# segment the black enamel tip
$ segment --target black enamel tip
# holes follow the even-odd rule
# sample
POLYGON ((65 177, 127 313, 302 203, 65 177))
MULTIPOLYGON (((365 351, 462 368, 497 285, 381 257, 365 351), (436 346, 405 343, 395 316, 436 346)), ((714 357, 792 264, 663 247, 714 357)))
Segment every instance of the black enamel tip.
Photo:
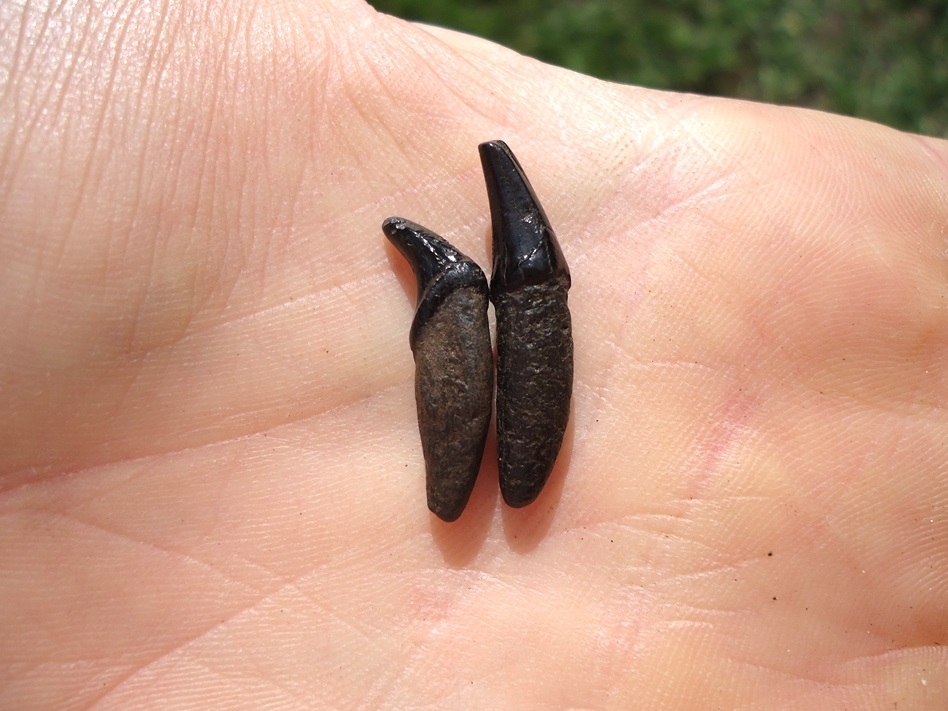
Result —
POLYGON ((413 348, 418 328, 423 326, 448 294, 459 288, 472 287, 487 293, 486 276, 476 263, 434 232, 416 223, 400 217, 390 217, 383 222, 382 227, 384 233, 409 263, 416 277, 417 287, 416 305, 417 309, 410 333, 410 342, 413 348))
POLYGON ((493 249, 494 259, 491 286, 492 293, 511 290, 525 285, 543 283, 553 276, 564 275, 569 276, 569 271, 554 232, 521 166, 508 146, 503 141, 497 140, 479 144, 479 151, 486 183, 493 227, 493 249))

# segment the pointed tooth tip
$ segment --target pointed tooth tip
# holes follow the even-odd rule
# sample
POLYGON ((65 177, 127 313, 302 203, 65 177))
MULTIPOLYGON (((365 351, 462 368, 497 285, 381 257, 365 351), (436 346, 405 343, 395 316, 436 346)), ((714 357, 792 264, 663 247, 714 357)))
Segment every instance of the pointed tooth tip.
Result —
POLYGON ((466 256, 441 236, 428 228, 405 218, 397 217, 390 217, 383 221, 382 226, 383 231, 390 241, 400 248, 403 247, 411 253, 415 259, 422 260, 433 259, 441 265, 450 262, 471 261, 466 256))
POLYGON ((438 252, 443 242, 442 238, 423 226, 401 217, 390 217, 383 221, 382 226, 383 232, 390 242, 394 244, 412 263, 424 258, 423 252, 428 251, 438 252), (427 250, 423 249, 423 245, 429 248, 427 250))
POLYGON ((506 143, 498 140, 480 144, 479 149, 491 209, 503 207, 497 216, 507 219, 518 219, 510 211, 522 214, 540 210, 539 202, 521 165, 506 143))
POLYGON ((478 148, 485 174, 492 173, 490 179, 497 180, 500 173, 510 173, 512 167, 516 168, 516 172, 520 172, 519 166, 513 153, 507 144, 500 140, 481 143, 478 148))
POLYGON ((403 224, 400 218, 394 217, 390 217, 382 222, 382 231, 389 240, 395 242, 399 234, 403 229, 403 224))
POLYGON ((406 230, 417 231, 417 226, 410 221, 401 217, 393 216, 384 220, 382 224, 382 229, 385 234, 390 237, 406 230))
POLYGON ((510 152, 509 146, 502 140, 497 139, 481 143, 478 147, 480 154, 487 154, 498 153, 509 154, 510 152))

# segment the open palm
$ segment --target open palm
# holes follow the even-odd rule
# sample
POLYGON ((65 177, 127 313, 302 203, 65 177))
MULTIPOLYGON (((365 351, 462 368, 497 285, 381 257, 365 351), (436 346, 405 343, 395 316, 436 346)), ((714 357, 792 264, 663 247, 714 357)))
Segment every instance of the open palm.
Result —
POLYGON ((540 64, 485 42, 377 15, 360 1, 309 3, 68 4, 41 13, 28 4, 0 9, 0 64, 8 71, 0 111, 0 706, 4 708, 944 709, 948 693, 948 145, 866 123, 805 111, 615 86, 540 64), (414 295, 409 269, 380 233, 382 219, 400 214, 438 231, 489 270, 489 216, 476 145, 501 138, 515 150, 556 229, 571 270, 576 367, 571 424, 552 478, 536 504, 514 511, 501 503, 492 435, 471 502, 458 522, 446 525, 427 512, 408 343, 414 295))

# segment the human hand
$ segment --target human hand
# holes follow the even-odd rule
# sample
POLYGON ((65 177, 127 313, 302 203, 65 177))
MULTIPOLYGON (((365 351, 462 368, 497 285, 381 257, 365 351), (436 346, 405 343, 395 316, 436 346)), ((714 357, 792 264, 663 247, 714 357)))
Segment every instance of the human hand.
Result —
POLYGON ((948 320, 946 308, 947 144, 821 113, 611 85, 537 63, 481 40, 389 19, 354 0, 297 5, 95 4, 2 8, 2 65, 9 72, 1 110, 0 286, 3 303, 0 421, 0 708, 384 708, 943 709, 948 699, 948 320), (489 271, 489 218, 476 145, 499 137, 515 150, 550 217, 570 266, 576 365, 572 420, 557 467, 537 503, 510 510, 499 499, 492 437, 469 507, 457 523, 445 525, 427 512, 408 343, 414 293, 408 267, 382 237, 381 220, 397 213, 437 230, 489 271))

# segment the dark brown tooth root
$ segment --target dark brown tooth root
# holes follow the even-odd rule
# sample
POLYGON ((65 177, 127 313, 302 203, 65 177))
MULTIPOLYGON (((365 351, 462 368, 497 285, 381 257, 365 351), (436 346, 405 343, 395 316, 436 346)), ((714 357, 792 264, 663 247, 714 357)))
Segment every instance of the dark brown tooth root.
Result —
POLYGON ((479 469, 492 410, 494 368, 487 315, 488 289, 486 277, 478 265, 430 230, 402 218, 392 217, 383 222, 383 231, 411 265, 418 283, 417 308, 410 332, 410 342, 415 362, 415 393, 419 428, 426 467, 426 488, 429 509, 444 521, 454 521, 460 516, 468 501, 479 469))
POLYGON ((523 507, 536 499, 548 479, 560 449, 569 417, 573 377, 573 345, 567 295, 571 282, 569 270, 548 220, 518 161, 504 141, 491 141, 478 146, 486 181, 492 221, 494 262, 489 295, 495 306, 497 325, 497 429, 500 484, 504 500, 512 507, 523 507))

